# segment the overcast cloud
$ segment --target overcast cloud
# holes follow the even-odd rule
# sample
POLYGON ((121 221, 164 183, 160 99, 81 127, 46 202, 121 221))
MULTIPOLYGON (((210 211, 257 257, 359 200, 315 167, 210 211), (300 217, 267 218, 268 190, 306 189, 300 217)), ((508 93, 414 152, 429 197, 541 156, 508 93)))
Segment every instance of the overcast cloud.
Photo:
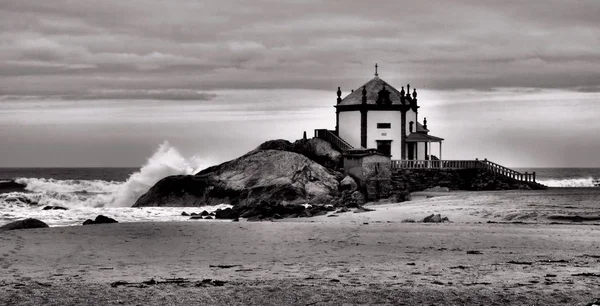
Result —
POLYGON ((211 1, 180 0, 172 1, 131 0, 124 1, 68 0, 41 1, 36 0, 0 0, 0 95, 56 95, 94 97, 100 92, 117 91, 128 97, 139 95, 144 98, 150 95, 141 90, 150 90, 160 98, 162 91, 255 88, 288 88, 325 89, 354 87, 372 73, 374 63, 379 61, 381 74, 390 82, 411 82, 420 88, 439 89, 485 89, 500 87, 562 88, 587 91, 600 91, 600 4, 597 0, 579 1, 548 0, 538 1, 422 0, 418 1, 233 1, 229 0, 211 1))

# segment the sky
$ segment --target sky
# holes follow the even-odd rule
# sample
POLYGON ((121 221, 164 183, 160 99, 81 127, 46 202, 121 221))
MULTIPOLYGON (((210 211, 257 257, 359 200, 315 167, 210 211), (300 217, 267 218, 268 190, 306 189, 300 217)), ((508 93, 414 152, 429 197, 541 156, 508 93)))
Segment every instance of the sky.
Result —
POLYGON ((379 64, 379 76, 397 88, 408 83, 419 92, 420 118, 427 116, 431 134, 444 138, 444 159, 486 158, 511 167, 600 167, 599 115, 600 89, 600 4, 598 0, 488 1, 484 0, 356 1, 307 0, 269 1, 125 0, 121 1, 63 0, 0 0, 0 167, 139 166, 166 140, 186 155, 220 162, 239 156, 266 140, 278 138, 294 140, 316 128, 334 128, 336 90, 339 85, 345 94, 372 79, 375 63, 379 64))

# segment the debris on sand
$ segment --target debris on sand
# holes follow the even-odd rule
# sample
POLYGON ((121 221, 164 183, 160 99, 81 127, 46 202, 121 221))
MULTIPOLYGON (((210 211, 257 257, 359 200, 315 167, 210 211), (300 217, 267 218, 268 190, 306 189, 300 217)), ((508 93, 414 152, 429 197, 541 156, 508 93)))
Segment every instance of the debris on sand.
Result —
POLYGON ((449 222, 450 220, 446 217, 444 217, 442 218, 441 214, 433 214, 424 218, 421 222, 426 223, 438 223, 449 222))
POLYGON ((518 261, 511 261, 513 260, 509 261, 508 260, 507 264, 524 265, 532 265, 532 262, 518 261))
POLYGON ((137 282, 116 281, 109 285, 114 288, 121 286, 143 288, 145 288, 151 285, 166 284, 176 284, 182 286, 189 285, 193 285, 197 287, 204 287, 209 285, 216 286, 222 286, 227 282, 216 280, 208 279, 204 279, 201 281, 196 282, 192 282, 186 279, 182 278, 178 278, 166 279, 163 281, 156 281, 153 278, 147 281, 137 282))

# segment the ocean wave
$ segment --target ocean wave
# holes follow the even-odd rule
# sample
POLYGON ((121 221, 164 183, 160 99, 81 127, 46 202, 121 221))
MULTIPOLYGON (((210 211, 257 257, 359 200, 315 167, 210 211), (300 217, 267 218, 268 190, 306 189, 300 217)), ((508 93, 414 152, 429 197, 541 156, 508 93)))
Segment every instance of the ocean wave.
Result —
POLYGON ((25 206, 40 205, 57 205, 69 208, 82 207, 131 207, 139 197, 145 193, 162 178, 173 175, 190 175, 210 165, 195 157, 188 159, 184 158, 175 147, 166 142, 160 146, 141 168, 138 172, 133 173, 125 182, 97 180, 63 180, 40 178, 17 178, 15 182, 24 185, 27 192, 13 192, 0 194, 0 204, 25 206))
POLYGON ((600 180, 595 179, 592 177, 587 178, 581 178, 559 179, 546 179, 542 180, 538 179, 537 182, 550 187, 600 187, 600 180))
POLYGON ((19 178, 14 181, 20 184, 26 185, 25 189, 28 191, 41 193, 46 192, 71 193, 77 192, 108 193, 113 193, 124 183, 122 182, 98 180, 61 180, 41 178, 19 178))

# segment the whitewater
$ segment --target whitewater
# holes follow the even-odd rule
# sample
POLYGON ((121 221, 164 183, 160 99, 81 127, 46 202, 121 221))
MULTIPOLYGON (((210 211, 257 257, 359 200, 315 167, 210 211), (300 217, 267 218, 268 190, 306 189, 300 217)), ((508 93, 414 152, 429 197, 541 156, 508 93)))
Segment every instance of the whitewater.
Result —
POLYGON ((154 153, 138 171, 130 175, 126 181, 89 180, 63 180, 51 178, 15 178, 14 181, 25 186, 26 192, 12 192, 0 194, 0 225, 19 219, 28 218, 34 218, 42 220, 51 226, 66 226, 79 225, 87 219, 93 219, 100 214, 108 216, 122 222, 165 221, 180 221, 189 219, 181 215, 182 211, 199 213, 204 210, 211 212, 221 208, 232 207, 227 204, 213 206, 186 208, 161 208, 157 207, 143 208, 131 208, 136 200, 162 178, 173 175, 189 175, 213 165, 194 156, 190 158, 184 158, 176 148, 165 142, 159 146, 154 153), (60 206, 69 210, 42 210, 46 206, 60 206))

